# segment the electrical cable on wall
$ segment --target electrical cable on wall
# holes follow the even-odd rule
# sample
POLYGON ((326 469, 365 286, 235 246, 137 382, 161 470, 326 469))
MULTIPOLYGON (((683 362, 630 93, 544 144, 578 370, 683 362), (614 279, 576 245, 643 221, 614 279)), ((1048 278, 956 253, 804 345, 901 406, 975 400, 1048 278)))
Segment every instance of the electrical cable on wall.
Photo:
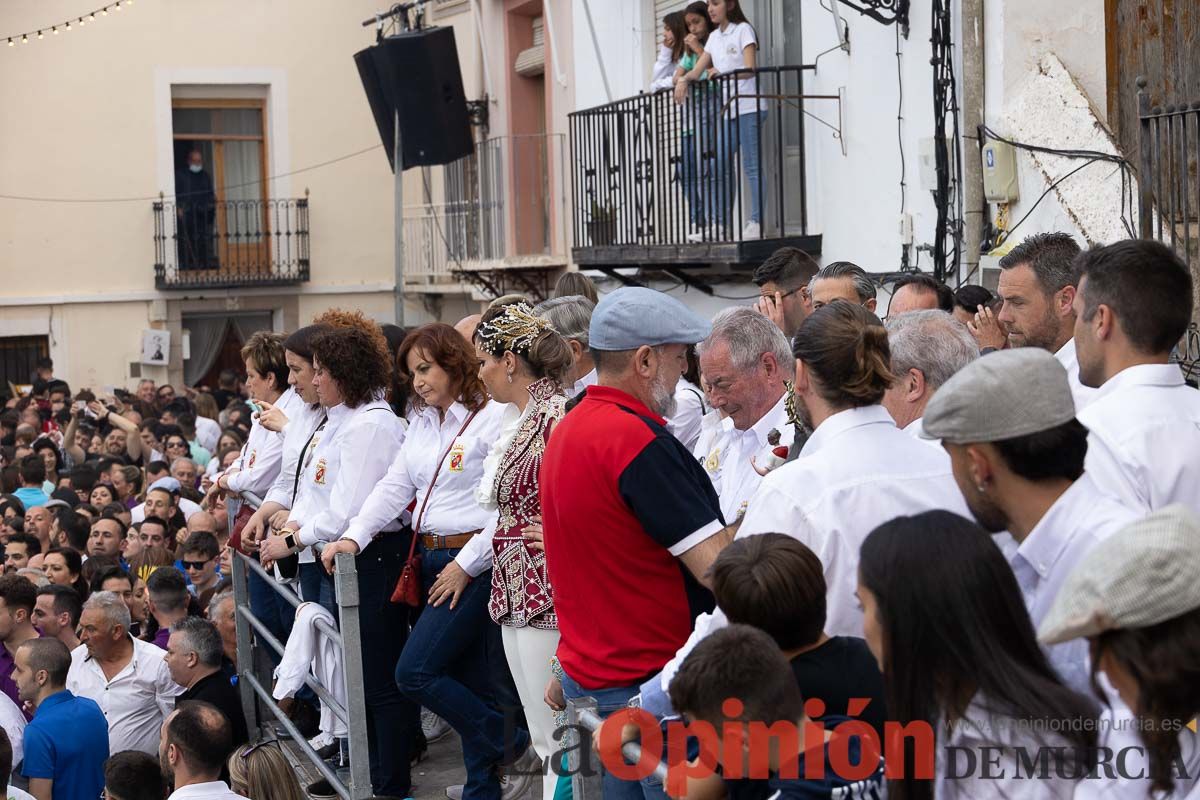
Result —
MULTIPOLYGON (((904 131, 903 125, 904 91, 902 65, 901 36, 900 26, 895 26, 898 96, 897 123, 897 137, 899 149, 900 173, 900 214, 903 219, 907 206, 906 202, 907 172, 903 135, 904 131)), ((909 254, 911 246, 910 242, 902 242, 901 271, 909 270, 909 254)))
POLYGON ((951 273, 957 274, 961 263, 963 234, 962 159, 956 77, 954 69, 954 54, 950 0, 932 0, 933 89, 934 111, 934 145, 937 183, 934 198, 937 215, 933 245, 933 272, 936 279, 944 282, 951 273), (947 119, 952 131, 947 135, 947 119))

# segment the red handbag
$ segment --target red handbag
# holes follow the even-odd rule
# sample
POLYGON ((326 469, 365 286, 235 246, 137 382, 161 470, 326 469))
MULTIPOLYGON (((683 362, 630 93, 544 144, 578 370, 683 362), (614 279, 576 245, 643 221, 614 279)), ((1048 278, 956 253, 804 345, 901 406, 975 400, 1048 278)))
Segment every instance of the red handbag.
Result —
POLYGON ((423 501, 420 512, 414 525, 409 553, 390 599, 393 604, 402 604, 415 608, 421 607, 422 593, 420 569, 421 557, 415 550, 420 533, 421 523, 431 495, 442 466, 455 442, 465 431, 479 411, 475 411, 470 413, 444 453, 438 464, 423 501))

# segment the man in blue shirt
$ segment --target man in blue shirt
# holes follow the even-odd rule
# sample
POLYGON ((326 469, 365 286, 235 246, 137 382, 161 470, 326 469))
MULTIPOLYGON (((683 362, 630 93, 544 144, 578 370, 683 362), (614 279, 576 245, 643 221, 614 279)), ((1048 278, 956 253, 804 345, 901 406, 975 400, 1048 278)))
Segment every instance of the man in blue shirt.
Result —
POLYGON ((34 507, 43 506, 49 501, 49 497, 42 488, 46 479, 45 466, 40 455, 34 454, 22 459, 19 466, 22 486, 13 493, 19 499, 27 510, 34 507))
POLYGON ((52 637, 29 640, 17 650, 12 674, 22 700, 36 707, 34 718, 25 728, 23 774, 29 781, 29 791, 38 800, 95 800, 104 789, 104 764, 109 754, 108 724, 97 704, 89 699, 76 696, 64 688, 71 663, 70 653, 62 642, 52 637))

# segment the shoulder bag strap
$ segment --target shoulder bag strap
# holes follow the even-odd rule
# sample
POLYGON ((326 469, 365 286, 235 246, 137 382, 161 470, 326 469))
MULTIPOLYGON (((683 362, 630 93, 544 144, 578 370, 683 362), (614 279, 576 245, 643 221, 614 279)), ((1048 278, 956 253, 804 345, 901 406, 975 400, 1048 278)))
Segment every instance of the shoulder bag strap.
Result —
POLYGON ((452 439, 446 450, 438 461, 435 472, 424 497, 420 511, 413 529, 414 539, 420 535, 420 529, 424 514, 437 479, 440 473, 441 467, 457 439, 464 433, 478 413, 478 410, 470 413, 457 433, 452 439))

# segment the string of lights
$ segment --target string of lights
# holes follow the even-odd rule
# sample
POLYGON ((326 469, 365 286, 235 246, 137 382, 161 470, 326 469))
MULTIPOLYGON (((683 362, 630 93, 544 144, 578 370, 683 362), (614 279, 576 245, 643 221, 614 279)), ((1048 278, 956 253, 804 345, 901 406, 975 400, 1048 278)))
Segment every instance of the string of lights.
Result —
POLYGON ((110 11, 119 11, 134 4, 134 0, 115 0, 115 1, 95 10, 53 25, 35 30, 12 35, 6 37, 8 47, 13 47, 19 44, 25 45, 32 41, 44 39, 47 35, 54 36, 64 32, 69 32, 77 28, 83 29, 87 24, 93 24, 109 15, 110 11))

